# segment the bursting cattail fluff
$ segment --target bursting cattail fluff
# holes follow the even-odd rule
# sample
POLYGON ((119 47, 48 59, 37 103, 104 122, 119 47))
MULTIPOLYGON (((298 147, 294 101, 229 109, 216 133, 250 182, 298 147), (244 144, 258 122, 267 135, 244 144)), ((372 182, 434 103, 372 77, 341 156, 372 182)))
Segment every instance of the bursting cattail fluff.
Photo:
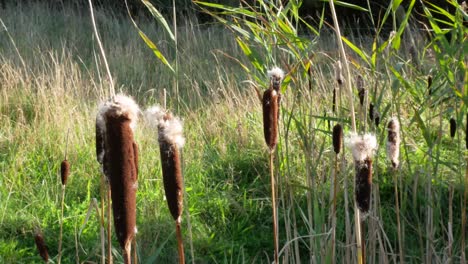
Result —
POLYGON ((335 79, 340 86, 344 83, 344 78, 342 74, 342 68, 341 61, 339 60, 335 63, 334 67, 335 73, 335 79))
POLYGON ((136 103, 129 97, 120 94, 100 105, 96 126, 96 136, 101 135, 100 144, 97 140, 97 146, 98 161, 103 165, 103 169, 110 182, 114 224, 118 240, 120 245, 124 251, 125 264, 130 262, 131 243, 136 233, 136 198, 138 163, 138 153, 137 146, 134 140, 134 131, 138 118, 139 109, 136 103), (100 145, 103 149, 98 149, 100 145))
POLYGON ((363 105, 366 92, 364 85, 364 81, 361 75, 358 75, 356 78, 356 85, 358 92, 360 102, 361 106, 363 105))
POLYGON ((48 262, 49 258, 48 250, 43 236, 41 233, 37 232, 34 236, 35 243, 41 257, 46 263, 48 262))
POLYGON ((183 124, 179 119, 171 114, 166 112, 157 106, 148 109, 145 114, 151 126, 158 129, 158 138, 160 150, 163 178, 164 187, 167 201, 170 212, 175 221, 180 222, 183 209, 183 177, 182 175, 180 149, 185 145, 185 139, 183 136, 183 124))
POLYGON ((333 128, 332 138, 334 151, 337 154, 339 154, 342 147, 343 135, 343 130, 341 125, 340 124, 336 124, 333 128))
POLYGON ((374 152, 377 148, 377 141, 374 135, 370 134, 359 135, 355 134, 352 134, 347 140, 347 144, 351 149, 354 161, 356 174, 355 179, 355 197, 357 206, 362 213, 367 213, 369 209, 372 180, 372 160, 374 152))
POLYGON ((69 163, 66 159, 61 162, 61 179, 62 185, 66 185, 68 178, 68 177, 70 173, 70 165, 69 163))
POLYGON ((264 131, 264 135, 266 143, 270 150, 273 151, 277 144, 278 140, 278 132, 279 110, 279 106, 281 99, 281 95, 280 90, 281 82, 284 77, 284 73, 281 69, 277 68, 273 68, 272 70, 268 71, 268 73, 270 80, 270 87, 264 92, 262 100, 263 115, 264 131))
POLYGON ((388 123, 387 128, 388 132, 387 143, 387 155, 391 162, 394 169, 398 168, 399 162, 399 156, 400 134, 400 126, 398 121, 396 118, 392 118, 388 123))
POLYGON ((457 127, 456 120, 453 118, 451 118, 449 122, 450 122, 450 137, 453 138, 455 137, 457 127))

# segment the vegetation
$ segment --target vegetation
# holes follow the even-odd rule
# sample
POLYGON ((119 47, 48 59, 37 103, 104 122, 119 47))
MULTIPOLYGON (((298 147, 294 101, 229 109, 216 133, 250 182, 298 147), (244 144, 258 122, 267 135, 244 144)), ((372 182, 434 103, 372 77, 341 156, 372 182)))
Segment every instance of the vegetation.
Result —
MULTIPOLYGON (((391 1, 380 21, 373 21, 376 35, 343 34, 347 60, 338 52, 337 39, 330 25, 323 23, 313 27, 298 14, 298 0, 282 6, 259 0, 256 6, 233 7, 201 2, 196 4, 215 20, 216 24, 202 25, 189 16, 174 23, 140 18, 135 21, 98 10, 95 18, 116 88, 132 96, 142 108, 156 103, 170 109, 184 121, 185 144, 181 157, 185 188, 182 228, 187 263, 270 263, 273 259, 272 205, 268 149, 264 141, 260 93, 270 85, 266 71, 277 65, 287 73, 282 84, 278 144, 274 150, 280 263, 341 262, 357 258, 354 223, 354 165, 350 150, 336 151, 332 143, 332 128, 339 123, 345 137, 354 129, 351 104, 356 107, 356 132, 375 134, 378 148, 372 159, 372 184, 370 204, 361 232, 367 262, 461 262, 466 253, 467 154, 464 143, 468 97, 467 51, 467 7, 450 1, 456 12, 450 13, 428 2, 423 9, 431 33, 420 33, 410 17, 415 0, 405 8, 400 7, 401 1, 391 1), (386 154, 387 122, 397 119, 400 130, 400 159, 396 170, 386 154), (332 68, 338 60, 343 64, 343 72, 336 79, 332 68), (387 34, 382 30, 385 21, 390 21, 394 32, 387 34), (452 137, 453 124, 459 124, 452 137)), ((104 206, 100 167, 96 160, 95 139, 95 120, 99 102, 107 98, 109 82, 94 36, 89 13, 71 9, 53 10, 37 2, 19 8, 8 6, 0 11, 0 211, 0 263, 40 263, 46 257, 56 262, 60 256, 63 263, 99 262, 102 256, 104 206), (60 170, 65 151, 70 173, 63 193, 60 170), (48 250, 36 251, 36 241, 47 244, 48 250), (59 234, 63 228, 62 254, 58 254, 59 234)), ((158 142, 153 129, 141 119, 134 136, 139 148, 136 249, 141 263, 173 263, 178 254, 174 221, 166 205, 158 142)), ((117 236, 112 234, 114 262, 123 262, 117 236)))

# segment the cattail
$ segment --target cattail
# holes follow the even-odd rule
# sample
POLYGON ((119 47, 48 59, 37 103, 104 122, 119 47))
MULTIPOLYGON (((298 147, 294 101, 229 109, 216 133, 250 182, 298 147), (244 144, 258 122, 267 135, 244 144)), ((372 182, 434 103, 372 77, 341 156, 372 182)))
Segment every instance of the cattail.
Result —
POLYGON ((451 138, 454 138, 456 133, 457 126, 456 121, 454 118, 451 118, 449 122, 450 122, 450 134, 451 138))
POLYGON ((263 95, 262 101, 263 111, 264 131, 264 135, 266 143, 270 150, 273 151, 277 144, 278 138, 278 130, 279 110, 279 106, 281 98, 280 90, 281 80, 283 79, 284 75, 283 71, 278 68, 273 68, 268 74, 270 78, 270 88, 265 91, 263 95))
POLYGON ((333 92, 332 105, 332 109, 333 113, 336 113, 336 105, 337 89, 335 88, 333 88, 333 92))
POLYGON ((378 127, 380 123, 380 115, 375 106, 371 103, 370 102, 369 109, 369 117, 372 123, 373 121, 375 125, 377 127, 378 127))
POLYGON ((372 179, 372 158, 375 151, 377 147, 377 142, 375 136, 371 134, 366 134, 362 135, 352 134, 348 139, 347 143, 351 149, 354 160, 356 173, 355 182, 355 194, 357 205, 360 211, 364 213, 367 213, 369 209, 372 179))
POLYGON ((343 130, 341 125, 340 124, 336 124, 333 128, 333 133, 332 135, 334 152, 337 154, 339 154, 342 146, 343 136, 343 130))
POLYGON ((429 75, 427 79, 427 84, 428 94, 431 95, 432 95, 432 84, 433 80, 431 75, 429 75))
POLYGON ((69 163, 66 159, 61 162, 61 179, 62 185, 66 185, 68 178, 68 177, 70 173, 70 165, 69 163))
POLYGON ((337 82, 340 86, 344 83, 344 78, 342 74, 342 68, 341 61, 338 60, 335 64, 334 66, 335 74, 335 78, 337 82))
POLYGON ((364 85, 364 81, 361 75, 358 75, 356 79, 356 84, 358 92, 360 102, 361 106, 363 105, 366 92, 364 85))
POLYGON ((397 118, 392 118, 388 123, 387 128, 388 132, 387 145, 387 155, 391 162, 394 169, 398 168, 399 162, 399 156, 400 134, 400 126, 398 121, 397 118))
POLYGON ((184 263, 184 254, 180 223, 183 210, 183 186, 184 188, 181 164, 180 150, 185 143, 185 139, 183 136, 183 126, 181 121, 170 113, 167 113, 157 106, 148 109, 145 114, 147 119, 153 127, 158 127, 158 138, 160 149, 161 160, 164 188, 169 210, 173 218, 176 222, 176 230, 178 242, 179 256, 179 263, 184 263))
MULTIPOLYGON (((96 158, 101 167, 101 170, 103 174, 107 176, 106 174, 106 170, 105 165, 106 167, 105 158, 105 143, 104 139, 106 131, 106 129, 104 119, 101 112, 99 110, 95 121, 95 134, 96 158)), ((105 107, 104 103, 100 103, 99 109, 105 107)))
POLYGON ((34 236, 35 243, 41 257, 44 261, 44 262, 48 263, 49 257, 48 251, 43 235, 39 232, 37 232, 34 236))
POLYGON ((112 205, 114 220, 114 224, 118 240, 120 245, 124 251, 124 257, 125 263, 130 263, 131 251, 131 244, 136 232, 136 204, 137 172, 138 170, 136 145, 133 134, 135 129, 139 110, 137 104, 129 97, 120 94, 100 106, 96 127, 102 137, 99 142, 103 142, 101 152, 104 151, 103 155, 98 152, 99 145, 97 144, 98 161, 103 165, 103 169, 110 182, 112 205))
POLYGON ((374 106, 371 102, 369 105, 369 117, 372 122, 374 121, 374 106))

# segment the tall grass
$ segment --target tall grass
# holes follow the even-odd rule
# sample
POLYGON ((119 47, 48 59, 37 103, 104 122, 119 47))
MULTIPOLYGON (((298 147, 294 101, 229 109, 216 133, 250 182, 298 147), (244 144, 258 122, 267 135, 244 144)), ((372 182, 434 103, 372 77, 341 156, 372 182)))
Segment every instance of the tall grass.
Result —
MULTIPOLYGON (((162 104, 164 87, 168 92, 168 108, 180 109, 178 114, 184 119, 187 142, 184 155, 187 209, 191 216, 194 249, 195 263, 266 263, 271 261, 271 216, 269 171, 264 153, 261 108, 251 86, 266 87, 265 71, 276 64, 289 72, 282 86, 281 121, 276 161, 278 184, 278 213, 280 260, 290 263, 312 262, 319 263, 329 260, 332 222, 328 220, 332 207, 334 154, 328 122, 341 123, 345 134, 350 131, 349 102, 337 103, 337 110, 344 114, 336 118, 332 112, 333 65, 338 59, 335 39, 326 27, 306 28, 308 35, 299 34, 302 21, 296 14, 293 4, 280 8, 266 4, 253 10, 236 9, 224 11, 229 15, 239 11, 247 19, 226 19, 224 25, 200 25, 192 18, 178 18, 178 67, 179 98, 173 98, 173 72, 154 58, 129 19, 114 16, 103 10, 96 10, 96 18, 117 91, 124 91, 135 96, 140 105, 162 104), (232 32, 225 33, 226 22, 232 32)), ((79 235, 76 230, 84 221, 90 200, 99 195, 99 165, 94 160, 94 120, 97 105, 108 85, 92 34, 89 15, 66 9, 60 12, 49 10, 40 4, 31 4, 24 8, 8 8, 0 11, 3 24, 0 41, 0 166, 3 176, 0 183, 0 262, 40 262, 34 243, 34 227, 41 225, 53 262, 57 257, 60 211, 57 207, 61 194, 58 161, 63 157, 55 142, 65 142, 66 128, 70 128, 68 160, 73 166, 73 176, 69 179, 65 201, 67 213, 64 219, 62 263, 74 263, 78 255, 81 261, 100 261, 99 222, 90 220, 79 235)), ((388 163, 382 150, 373 158, 374 184, 378 185, 379 203, 371 203, 369 217, 375 225, 363 240, 376 244, 366 251, 368 262, 395 262, 399 234, 405 247, 404 262, 424 263, 427 240, 435 262, 448 259, 448 175, 453 175, 453 240, 451 253, 453 262, 461 262, 466 251, 462 223, 466 223, 465 161, 462 132, 452 140, 445 126, 440 126, 440 121, 453 117, 461 125, 466 116, 466 63, 463 59, 465 28, 455 26, 466 16, 458 10, 443 28, 432 18, 432 37, 426 38, 410 27, 395 28, 396 34, 392 42, 379 30, 379 36, 344 35, 345 50, 352 76, 361 75, 366 82, 369 99, 379 110, 383 124, 395 115, 401 126, 401 154, 399 174, 399 201, 402 232, 397 232, 394 178, 386 169, 388 163), (409 36, 418 44, 417 55, 421 65, 415 67, 407 51, 396 46, 409 44, 409 36), (426 235, 427 207, 432 207, 432 241, 426 235), (431 98, 427 91, 426 79, 432 75, 431 98), (431 185, 431 196, 424 192, 428 181, 431 185), (458 36, 449 40, 448 33, 458 36)), ((173 221, 165 205, 159 151, 145 126, 135 131, 135 139, 140 146, 139 184, 137 205, 138 253, 142 262, 171 262, 177 254, 173 221)), ((346 238, 355 236, 355 231, 347 230, 346 215, 352 215, 352 194, 350 153, 344 150, 336 191, 336 262, 341 263, 357 257, 355 244, 346 238)), ((135 21, 171 62, 175 60, 167 34, 157 23, 140 18, 135 21)), ((372 126, 380 149, 386 146, 384 128, 372 126)), ((119 251, 115 251, 115 262, 123 261, 119 251)), ((437 10, 434 6, 427 6, 428 15, 437 10)), ((352 101, 358 102, 358 92, 353 92, 352 101)), ((389 6, 387 18, 396 7, 389 6)), ((364 127, 363 121, 357 120, 357 127, 364 127)))

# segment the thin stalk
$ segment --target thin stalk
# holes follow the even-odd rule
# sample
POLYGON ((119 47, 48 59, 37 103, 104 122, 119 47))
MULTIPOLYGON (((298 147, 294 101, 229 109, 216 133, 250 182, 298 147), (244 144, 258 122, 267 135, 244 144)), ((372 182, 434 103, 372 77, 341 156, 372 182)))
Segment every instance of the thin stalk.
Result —
POLYGON ((453 185, 451 181, 449 184, 449 211, 448 230, 448 262, 446 263, 451 263, 453 262, 452 257, 453 237, 453 231, 452 233, 453 225, 453 185))
POLYGON ((173 0, 173 29, 174 33, 175 57, 175 63, 174 67, 175 73, 173 81, 174 91, 175 89, 175 95, 177 99, 177 110, 179 110, 179 106, 180 100, 179 92, 178 73, 178 41, 177 26, 176 9, 175 0, 173 0))
POLYGON ((133 263, 136 264, 138 263, 138 257, 137 252, 136 248, 137 250, 136 236, 133 240, 133 249, 134 247, 133 254, 133 263))
POLYGON ((465 186, 463 201, 462 212, 462 232, 461 237, 462 235, 461 244, 461 262, 462 264, 466 264, 466 246, 465 246, 466 228, 467 215, 466 214, 467 208, 468 186, 468 156, 466 156, 465 159, 465 182, 464 186, 465 186))
MULTIPOLYGON (((431 263, 432 257, 432 243, 433 217, 432 204, 431 206, 432 198, 432 192, 431 188, 432 182, 432 175, 431 171, 428 171, 427 183, 426 190, 428 204, 427 205, 426 211, 427 215, 426 220, 426 230, 425 232, 427 237, 426 240, 426 258, 425 263, 431 263)), ((432 161, 431 157, 432 155, 432 146, 429 151, 429 165, 432 161)), ((428 167, 430 168, 430 164, 428 167)))
POLYGON ((179 260, 179 264, 184 264, 185 262, 184 250, 182 234, 181 229, 180 220, 179 218, 176 222, 176 232, 178 247, 179 260))
POLYGON ((109 89, 110 95, 113 99, 115 96, 115 91, 113 79, 110 70, 106 57, 104 49, 98 33, 97 28, 95 21, 93 8, 92 1, 88 0, 90 8, 91 18, 92 23, 94 32, 98 43, 99 49, 101 53, 107 73, 109 80, 109 89))
MULTIPOLYGON (((343 185, 344 192, 344 196, 345 216, 345 220, 346 242, 346 251, 345 255, 347 261, 351 259, 351 246, 350 248, 352 238, 351 237, 351 224, 350 215, 348 209, 349 209, 348 190, 348 174, 344 172, 344 187, 343 185)), ((341 154, 341 163, 342 171, 344 171, 345 165, 345 158, 344 154, 345 153, 341 154)), ((344 148, 343 151, 344 153, 344 148)))
POLYGON ((59 236, 58 253, 58 261, 57 259, 58 264, 62 263, 61 262, 62 250, 62 246, 63 228, 63 221, 64 203, 65 189, 66 185, 62 185, 61 200, 61 207, 60 226, 59 236))
POLYGON ((404 257, 403 246, 402 233, 400 215, 399 199, 398 184, 398 174, 396 170, 397 169, 393 169, 394 182, 395 202, 396 209, 397 225, 398 238, 399 248, 400 262, 398 262, 404 264, 404 257))
POLYGON ((269 154, 270 156, 270 160, 269 164, 270 166, 271 188, 272 201, 273 221, 273 228, 274 250, 274 263, 277 264, 279 263, 278 252, 279 245, 278 240, 277 219, 276 202, 275 187, 274 166, 274 151, 270 150, 269 154))
MULTIPOLYGON (((335 8, 333 0, 329 0, 330 7, 335 29, 335 32, 337 37, 337 41, 342 60, 343 60, 346 74, 345 78, 347 87, 348 87, 347 91, 350 107, 351 122, 352 128, 352 132, 356 133, 356 125, 354 107, 352 89, 352 85, 350 79, 350 71, 345 52, 343 44, 341 40, 342 39, 335 8)), ((363 258, 362 260, 363 255, 361 246, 362 242, 361 235, 360 218, 360 214, 359 210, 355 204, 354 208, 355 214, 355 222, 356 236, 358 264, 363 264, 363 258)))
POLYGON ((337 181, 338 171, 337 173, 338 167, 338 154, 335 155, 334 165, 334 169, 333 196, 333 201, 332 222, 332 257, 331 255, 332 264, 336 263, 335 255, 336 255, 335 251, 336 251, 336 223, 336 209, 337 189, 337 181))
POLYGON ((107 190, 107 247, 108 245, 107 251, 107 255, 108 263, 111 264, 113 263, 112 256, 112 239, 111 241, 112 235, 112 231, 111 216, 112 212, 111 203, 111 191, 110 184, 108 184, 107 187, 108 187, 107 190))

